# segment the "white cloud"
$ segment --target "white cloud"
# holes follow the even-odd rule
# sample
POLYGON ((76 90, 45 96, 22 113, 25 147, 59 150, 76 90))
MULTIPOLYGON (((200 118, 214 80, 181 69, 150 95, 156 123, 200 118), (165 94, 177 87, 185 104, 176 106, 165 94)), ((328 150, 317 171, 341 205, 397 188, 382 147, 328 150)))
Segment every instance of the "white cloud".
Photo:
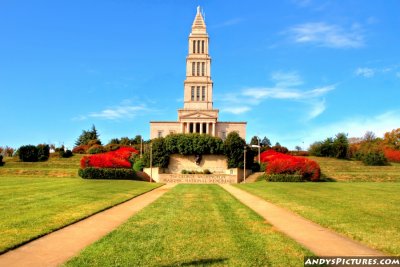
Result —
POLYGON ((356 48, 364 46, 364 37, 361 32, 361 27, 357 24, 353 24, 350 29, 345 29, 339 25, 329 24, 322 22, 317 22, 313 23, 306 23, 297 25, 290 28, 287 32, 292 40, 297 43, 309 43, 314 44, 318 46, 334 48, 356 48))
POLYGON ((80 121, 85 120, 89 118, 96 118, 108 120, 130 119, 145 112, 147 112, 150 110, 146 106, 146 104, 141 104, 135 105, 136 101, 129 99, 123 99, 119 105, 110 107, 97 112, 92 112, 87 115, 80 115, 71 119, 74 121, 80 121))
POLYGON ((267 99, 277 99, 291 101, 295 101, 307 105, 310 109, 305 117, 309 120, 318 116, 326 110, 325 100, 320 98, 329 92, 335 89, 336 85, 330 85, 308 90, 300 90, 295 87, 303 84, 303 80, 301 79, 300 75, 295 72, 273 72, 271 78, 275 83, 273 87, 252 87, 243 89, 241 92, 235 93, 230 93, 216 98, 217 101, 223 102, 222 106, 226 106, 220 111, 235 114, 241 114, 250 111, 252 107, 258 105, 263 101, 267 99), (248 106, 242 106, 244 98, 248 106))
POLYGON ((274 137, 274 139, 278 140, 287 147, 293 148, 297 145, 301 145, 306 150, 309 146, 309 145, 317 141, 321 141, 329 137, 333 137, 338 133, 343 132, 349 136, 347 137, 362 137, 367 131, 371 131, 375 133, 377 137, 383 137, 384 133, 392 130, 393 129, 399 128, 400 122, 400 118, 398 115, 400 110, 391 110, 370 116, 354 116, 326 124, 308 128, 309 129, 300 129, 291 131, 290 134, 280 134, 274 137))
POLYGON ((324 99, 320 101, 314 101, 316 102, 312 103, 312 107, 310 111, 309 112, 308 116, 308 120, 315 118, 324 112, 326 108, 325 101, 325 99, 324 99))
POLYGON ((249 88, 245 89, 242 93, 244 96, 251 97, 257 100, 268 99, 266 98, 279 99, 297 100, 315 98, 322 96, 330 91, 335 89, 335 85, 327 86, 306 91, 296 90, 298 89, 275 88, 277 87, 271 88, 249 88))
POLYGON ((273 74, 272 72, 271 79, 276 82, 276 87, 291 87, 298 86, 303 84, 303 82, 301 78, 297 72, 274 72, 273 74))
POLYGON ((361 76, 367 78, 373 77, 375 74, 375 70, 370 68, 357 68, 355 72, 355 73, 357 76, 361 76))
POLYGON ((236 115, 244 113, 250 110, 250 108, 246 106, 242 106, 244 107, 224 107, 220 110, 227 113, 231 113, 236 115))
POLYGON ((113 120, 136 117, 135 116, 140 112, 147 110, 147 108, 143 105, 134 106, 130 105, 120 105, 122 106, 118 106, 110 108, 105 109, 99 112, 93 112, 88 115, 88 117, 100 118, 102 119, 113 120))

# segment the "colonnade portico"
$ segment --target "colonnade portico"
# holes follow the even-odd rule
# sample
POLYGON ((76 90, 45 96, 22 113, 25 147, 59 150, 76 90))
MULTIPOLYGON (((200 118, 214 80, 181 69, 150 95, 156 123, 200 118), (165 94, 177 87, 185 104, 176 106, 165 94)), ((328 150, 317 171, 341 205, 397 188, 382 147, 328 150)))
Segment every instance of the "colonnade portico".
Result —
POLYGON ((198 121, 196 122, 182 122, 181 125, 182 133, 192 133, 209 134, 215 136, 216 132, 216 123, 214 122, 206 122, 198 121))

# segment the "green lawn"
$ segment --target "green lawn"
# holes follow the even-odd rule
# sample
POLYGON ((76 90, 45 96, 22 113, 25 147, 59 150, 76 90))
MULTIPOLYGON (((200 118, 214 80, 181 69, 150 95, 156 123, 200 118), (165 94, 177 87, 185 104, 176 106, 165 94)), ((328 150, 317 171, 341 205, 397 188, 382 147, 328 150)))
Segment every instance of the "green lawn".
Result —
POLYGON ((60 158, 56 156, 52 156, 48 161, 42 162, 20 162, 18 158, 5 158, 5 165, 0 168, 0 178, 5 176, 10 177, 48 177, 61 178, 66 177, 75 178, 79 178, 78 173, 78 169, 80 165, 80 160, 83 156, 78 154, 70 158, 60 158))
POLYGON ((369 246, 393 255, 400 255, 400 183, 385 183, 363 182, 345 183, 341 182, 323 183, 269 183, 262 181, 260 182, 236 185, 238 187, 272 202, 289 209, 323 226, 327 227, 361 242, 369 246))
POLYGON ((325 176, 333 179, 339 181, 360 181, 367 181, 384 182, 382 181, 400 182, 400 163, 393 163, 389 166, 365 166, 361 161, 345 160, 340 160, 332 158, 316 157, 308 157, 318 162, 324 175, 325 176))
POLYGON ((33 239, 72 223, 104 209, 122 202, 159 186, 160 184, 132 181, 85 180, 77 178, 50 178, 28 177, 8 177, 0 174, 0 253, 33 239))
POLYGON ((219 266, 303 266, 303 255, 312 255, 295 242, 277 231, 260 217, 242 204, 217 185, 178 185, 155 202, 140 212, 116 230, 87 248, 78 256, 67 263, 66 266, 206 266, 210 265, 219 266))

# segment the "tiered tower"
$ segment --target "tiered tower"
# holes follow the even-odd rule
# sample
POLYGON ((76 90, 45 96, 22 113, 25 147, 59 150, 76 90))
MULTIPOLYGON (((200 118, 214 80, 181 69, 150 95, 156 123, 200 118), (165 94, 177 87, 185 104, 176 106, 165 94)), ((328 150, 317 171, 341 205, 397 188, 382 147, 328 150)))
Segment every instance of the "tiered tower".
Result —
POLYGON ((186 59, 186 78, 184 82, 184 104, 183 109, 178 109, 178 121, 154 121, 150 122, 150 138, 162 137, 174 133, 194 133, 209 134, 214 136, 218 136, 224 139, 228 133, 234 131, 238 132, 241 137, 245 139, 246 122, 218 122, 218 116, 219 110, 213 108, 213 83, 211 77, 211 58, 209 54, 209 37, 206 29, 206 25, 200 7, 197 7, 197 11, 189 38, 188 55, 186 59))
POLYGON ((212 98, 213 90, 213 83, 211 79, 211 58, 209 54, 209 37, 206 30, 206 25, 202 14, 198 6, 196 16, 192 25, 192 30, 189 36, 189 44, 188 55, 186 59, 186 78, 184 82, 184 108, 178 111, 178 120, 182 125, 182 132, 185 133, 193 132, 210 134, 215 135, 215 127, 218 117, 218 110, 213 109, 213 102, 212 98))

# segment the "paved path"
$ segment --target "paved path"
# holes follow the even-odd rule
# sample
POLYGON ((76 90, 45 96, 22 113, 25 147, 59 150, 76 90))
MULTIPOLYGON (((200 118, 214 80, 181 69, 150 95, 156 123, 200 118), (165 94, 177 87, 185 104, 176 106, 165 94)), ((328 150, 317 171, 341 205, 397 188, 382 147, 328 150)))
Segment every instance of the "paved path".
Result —
POLYGON ((293 239, 319 256, 385 256, 382 252, 377 251, 367 247, 348 238, 342 236, 317 224, 303 218, 285 209, 279 207, 247 192, 230 185, 220 185, 240 201, 259 214, 280 231, 293 239))
POLYGON ((246 183, 255 182, 256 182, 256 181, 260 175, 261 177, 261 175, 265 173, 263 172, 256 172, 254 173, 253 173, 249 176, 246 178, 246 183))
POLYGON ((50 266, 58 266, 77 254, 84 248, 96 241, 113 230, 124 222, 130 217, 157 199, 174 186, 174 184, 162 186, 114 207, 94 215, 88 218, 49 234, 6 253, 0 256, 0 266, 19 266, 23 267, 50 266))

